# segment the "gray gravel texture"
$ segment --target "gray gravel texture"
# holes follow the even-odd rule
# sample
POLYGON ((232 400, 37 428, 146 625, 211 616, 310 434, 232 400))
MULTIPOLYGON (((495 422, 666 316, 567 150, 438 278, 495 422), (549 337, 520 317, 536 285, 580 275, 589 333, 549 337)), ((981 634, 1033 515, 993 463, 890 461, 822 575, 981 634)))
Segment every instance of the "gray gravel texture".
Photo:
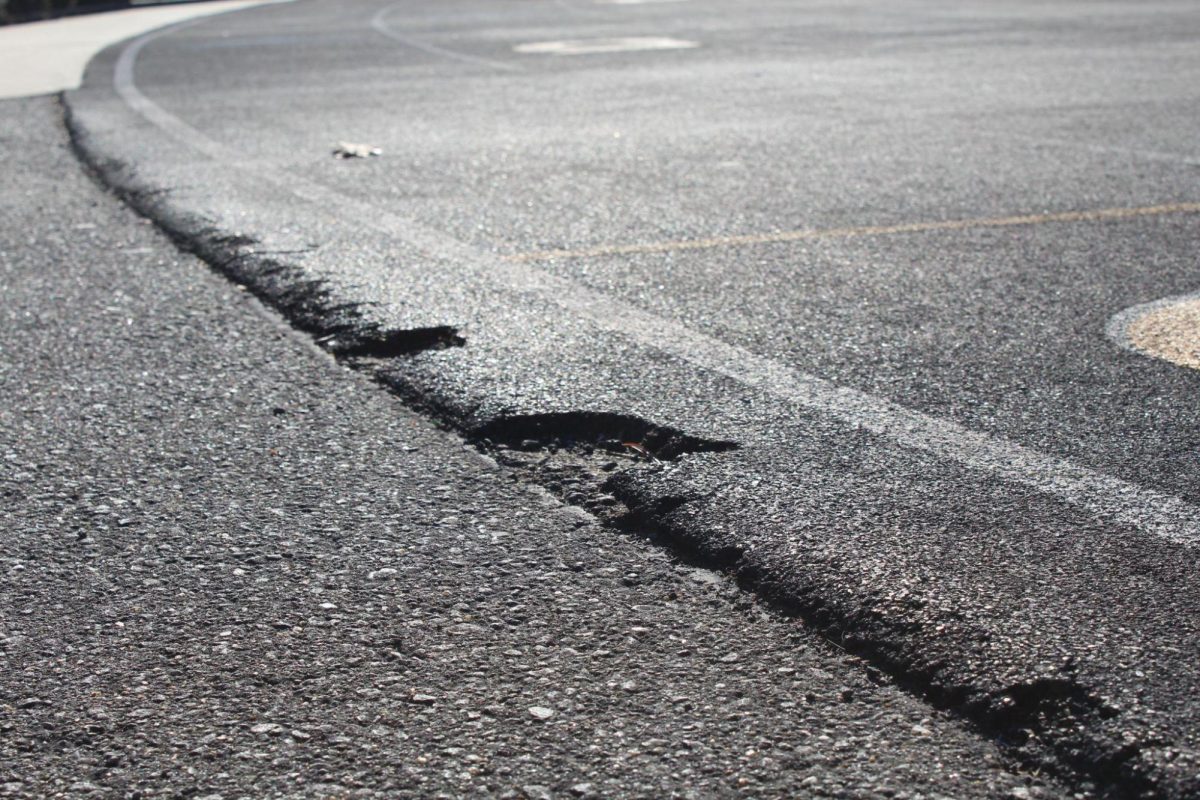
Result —
POLYGON ((1182 799, 1200 791, 1200 582, 1193 547, 1154 536, 1155 504, 1121 507, 1124 491, 1112 491, 1101 511, 1056 494, 1053 471, 1022 484, 836 418, 706 366, 724 346, 1172 496, 1196 513, 1200 374, 1125 351, 1103 333, 1111 316, 1129 306, 1195 289, 1195 213, 571 258, 515 266, 504 257, 532 251, 814 228, 894 224, 1197 201, 1194 141, 1200 24, 1195 2, 1058 2, 739 3, 716 0, 624 6, 580 2, 301 2, 202 21, 145 43, 132 75, 157 112, 113 91, 119 47, 98 57, 69 106, 80 151, 144 211, 337 349, 383 340, 461 343, 373 366, 401 394, 474 440, 497 437, 526 454, 569 451, 573 485, 516 465, 557 493, 593 508, 611 496, 656 536, 792 609, 871 662, 985 725, 1031 761, 1077 768, 1121 792, 1182 799), (581 440, 621 440, 631 420, 741 447, 601 476, 581 440), (696 49, 561 57, 518 55, 512 45, 546 40, 654 34, 700 42, 696 49), (382 147, 380 158, 338 161, 329 150, 343 139, 382 147), (533 422, 556 428, 522 441, 503 435, 533 422))
POLYGON ((23 156, 6 164, 0 189, 0 492, 0 795, 18 797, 765 797, 1010 798, 1070 796, 1048 779, 1013 771, 1006 753, 789 618, 765 609, 726 578, 673 561, 660 547, 611 528, 523 483, 322 352, 247 294, 186 254, 86 177, 69 148, 57 101, 39 97, 0 105, 0 150, 23 156))

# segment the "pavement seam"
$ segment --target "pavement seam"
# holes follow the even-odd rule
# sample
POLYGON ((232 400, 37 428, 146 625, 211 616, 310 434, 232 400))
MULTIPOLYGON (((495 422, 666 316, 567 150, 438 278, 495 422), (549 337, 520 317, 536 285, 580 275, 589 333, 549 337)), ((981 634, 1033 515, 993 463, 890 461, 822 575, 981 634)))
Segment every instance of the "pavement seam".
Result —
MULTIPOLYGON (((420 351, 413 350, 390 357, 370 356, 369 343, 360 351, 340 343, 364 340, 359 308, 350 309, 352 321, 325 326, 313 312, 328 300, 327 288, 316 281, 301 281, 303 291, 291 292, 272 289, 272 282, 299 269, 277 263, 271 254, 253 250, 253 240, 219 234, 210 229, 206 236, 194 236, 161 213, 162 193, 129 191, 111 177, 115 165, 102 163, 81 140, 82 132, 68 121, 72 149, 95 181, 158 226, 179 248, 200 258, 219 274, 249 291, 267 308, 275 310, 314 348, 382 386, 401 402, 457 436, 486 462, 499 465, 513 478, 612 529, 654 543, 685 564, 723 574, 778 613, 796 620, 835 648, 862 658, 870 667, 888 675, 894 684, 937 709, 955 714, 972 731, 999 744, 1003 752, 1027 769, 1048 771, 1060 779, 1090 792, 1095 784, 1112 786, 1105 797, 1153 797, 1153 787, 1135 765, 1137 749, 1125 749, 1099 762, 1063 751, 1042 739, 1048 716, 1073 721, 1080 710, 1102 714, 1101 704, 1083 686, 1034 681, 973 697, 969 687, 940 686, 933 673, 913 665, 895 641, 860 639, 845 635, 860 624, 854 612, 845 613, 814 585, 804 592, 774 590, 768 575, 740 548, 711 549, 697 543, 704 537, 682 523, 690 506, 702 498, 688 495, 646 497, 637 479, 686 453, 724 452, 738 447, 737 443, 703 439, 629 415, 599 415, 587 412, 500 417, 479 425, 428 386, 395 369, 420 351), (559 453, 569 458, 582 442, 605 454, 615 440, 632 463, 606 473, 580 497, 513 456, 532 452, 539 467, 559 453), (997 713, 1018 694, 1023 699, 997 713)), ((448 346, 440 337, 418 332, 435 350, 448 346)), ((431 329, 457 338, 455 329, 448 327, 431 329)), ((403 339, 404 330, 390 333, 403 339)), ((368 327, 366 338, 377 334, 368 327)))

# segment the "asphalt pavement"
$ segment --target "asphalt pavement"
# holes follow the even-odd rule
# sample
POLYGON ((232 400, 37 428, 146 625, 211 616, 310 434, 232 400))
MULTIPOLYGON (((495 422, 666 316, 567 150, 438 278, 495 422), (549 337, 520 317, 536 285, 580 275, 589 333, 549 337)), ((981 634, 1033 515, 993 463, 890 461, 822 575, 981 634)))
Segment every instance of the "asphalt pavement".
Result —
POLYGON ((917 692, 994 735, 1012 757, 1118 794, 1187 798, 1200 792, 1198 589, 1197 373, 1124 332, 1131 311, 1192 293, 1200 207, 1194 139, 1200 20, 1194 3, 808 3, 386 2, 300 2, 191 22, 111 49, 92 63, 82 89, 67 96, 70 129, 81 155, 140 210, 343 358, 488 453, 507 471, 589 511, 612 530, 639 528, 672 553, 724 571, 917 692), (341 141, 382 151, 363 160, 331 157, 341 141))
POLYGON ((1022 767, 1005 749, 791 618, 766 608, 724 576, 680 562, 634 531, 617 531, 505 470, 294 332, 280 317, 174 244, 87 176, 72 152, 57 98, 44 97, 0 103, 0 148, 25 155, 6 167, 0 199, 0 393, 0 491, 0 795, 18 797, 749 797, 1010 798, 1071 796, 1065 788, 1022 767))

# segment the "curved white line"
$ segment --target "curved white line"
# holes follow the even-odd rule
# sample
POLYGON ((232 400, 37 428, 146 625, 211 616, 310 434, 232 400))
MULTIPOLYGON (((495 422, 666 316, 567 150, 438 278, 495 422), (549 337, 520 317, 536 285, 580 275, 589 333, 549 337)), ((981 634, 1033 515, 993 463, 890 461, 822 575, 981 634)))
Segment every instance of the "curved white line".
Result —
POLYGON ((1176 496, 1145 487, 1016 444, 805 373, 645 311, 524 263, 507 261, 413 221, 293 173, 240 160, 225 147, 158 106, 135 87, 133 66, 146 43, 192 22, 153 32, 134 41, 122 52, 114 72, 114 89, 133 110, 184 144, 215 159, 222 168, 235 169, 239 176, 250 175, 317 205, 326 213, 339 213, 426 252, 486 270, 507 290, 533 293, 604 330, 765 393, 794 406, 816 412, 887 439, 900 446, 925 452, 1056 497, 1104 520, 1187 546, 1200 545, 1200 508, 1176 496))
POLYGON ((521 67, 517 65, 459 52, 451 50, 417 40, 397 32, 387 24, 387 16, 399 6, 391 6, 380 10, 374 15, 369 26, 378 33, 402 44, 435 55, 467 63, 471 63, 507 71, 521 71, 521 67))
POLYGON ((612 37, 604 38, 581 39, 535 42, 517 45, 513 49, 516 53, 538 55, 567 56, 601 54, 655 50, 691 49, 700 46, 697 42, 666 37, 612 37))

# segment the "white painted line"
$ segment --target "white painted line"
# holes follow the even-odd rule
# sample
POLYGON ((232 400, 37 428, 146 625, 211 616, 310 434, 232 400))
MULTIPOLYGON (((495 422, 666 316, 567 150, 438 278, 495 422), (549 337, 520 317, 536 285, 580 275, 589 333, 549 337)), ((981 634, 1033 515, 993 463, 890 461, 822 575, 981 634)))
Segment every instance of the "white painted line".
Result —
POLYGON ((467 63, 485 66, 506 71, 518 71, 522 69, 519 65, 481 57, 444 48, 418 40, 400 33, 395 30, 388 24, 387 19, 389 15, 402 6, 392 6, 381 10, 372 18, 370 25, 372 29, 384 36, 407 46, 435 55, 467 63))
POLYGON ((767 394, 794 406, 819 413, 913 449, 1034 489, 1087 511, 1105 522, 1120 524, 1182 545, 1200 545, 1200 509, 1178 497, 1144 487, 900 405, 889 400, 837 385, 694 330, 525 263, 507 261, 427 227, 293 173, 238 159, 233 152, 163 109, 141 93, 134 83, 134 65, 138 54, 147 43, 182 25, 145 35, 126 47, 114 71, 114 89, 133 110, 184 144, 215 159, 214 169, 227 169, 239 177, 252 176, 319 206, 323 214, 342 214, 355 228, 364 224, 439 258, 455 259, 491 276, 502 290, 531 293, 600 328, 767 394))
POLYGON ((668 37, 617 37, 537 42, 518 45, 513 48, 516 53, 564 56, 639 51, 687 49, 698 47, 698 42, 676 39, 668 37))
POLYGON ((225 2, 212 2, 96 13, 46 21, 0 27, 0 99, 48 94, 78 87, 87 64, 95 54, 107 46, 135 35, 183 20, 227 12, 268 2, 281 2, 290 0, 229 0, 225 2))
MULTIPOLYGON (((590 5, 595 6, 634 5, 671 3, 683 2, 687 0, 591 0, 590 5)), ((555 4, 571 12, 579 14, 587 14, 606 13, 598 9, 579 6, 569 0, 555 0, 555 4)))

